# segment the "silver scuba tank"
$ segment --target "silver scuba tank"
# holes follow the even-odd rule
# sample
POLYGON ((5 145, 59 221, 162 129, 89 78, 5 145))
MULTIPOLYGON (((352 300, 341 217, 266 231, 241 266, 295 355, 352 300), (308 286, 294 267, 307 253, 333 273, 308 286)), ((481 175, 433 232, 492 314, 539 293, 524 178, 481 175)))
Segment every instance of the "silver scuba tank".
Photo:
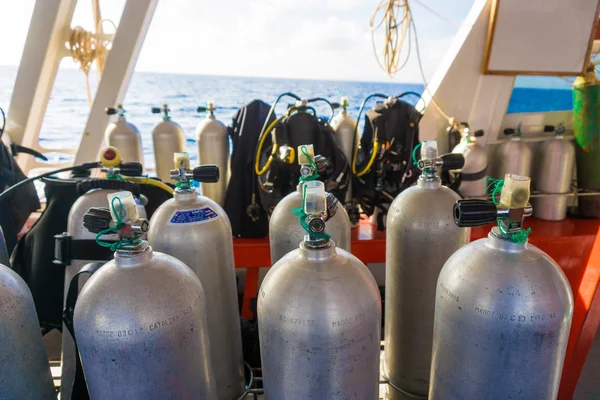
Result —
POLYGON ((364 264, 351 254, 336 247, 324 232, 326 218, 337 209, 331 208, 327 210, 324 185, 321 181, 306 182, 307 192, 303 212, 300 217, 310 232, 298 248, 282 258, 270 269, 262 283, 258 297, 258 320, 265 400, 334 399, 378 400, 381 305, 378 287, 373 277, 364 264))
POLYGON ((198 162, 201 164, 213 164, 218 167, 220 176, 219 182, 213 183, 201 183, 201 193, 223 207, 230 174, 229 163, 230 165, 230 146, 229 137, 226 126, 215 117, 214 113, 215 107, 213 102, 208 102, 207 107, 198 107, 197 112, 208 112, 206 117, 196 128, 196 137, 198 149, 198 162))
POLYGON ((209 353, 210 347, 207 326, 207 311, 206 298, 200 281, 184 263, 168 255, 153 251, 146 241, 141 240, 141 234, 149 229, 147 220, 139 219, 131 192, 118 192, 108 196, 111 209, 91 208, 84 217, 84 225, 97 235, 103 232, 118 232, 120 241, 110 247, 116 250, 114 259, 100 268, 85 284, 75 305, 73 324, 88 389, 92 399, 216 399, 215 387, 209 353))
POLYGON ((535 189, 540 191, 544 194, 553 194, 556 196, 546 197, 541 197, 532 199, 533 211, 533 216, 540 219, 556 221, 565 219, 567 215, 568 196, 558 194, 569 194, 573 177, 573 171, 575 160, 575 147, 573 143, 563 137, 565 130, 564 126, 560 125, 555 128, 555 137, 542 143, 538 150, 538 164, 535 178, 533 182, 535 189))
MULTIPOLYGON (((303 241, 306 232, 299 222, 298 217, 294 214, 294 210, 302 208, 304 185, 303 180, 318 173, 317 169, 322 173, 325 169, 328 161, 320 156, 314 156, 314 150, 312 145, 298 146, 298 161, 300 165, 301 178, 296 191, 289 194, 282 199, 274 209, 269 221, 269 234, 271 262, 275 263, 289 252, 298 248, 299 243, 303 241), (303 146, 308 153, 310 160, 300 151, 303 146)), ((344 207, 333 195, 328 194, 329 201, 335 200, 336 212, 326 223, 326 229, 338 247, 349 252, 351 251, 351 223, 344 207)))
MULTIPOLYGON (((86 264, 96 261, 106 261, 112 258, 112 251, 98 246, 95 242, 96 234, 89 232, 83 225, 83 218, 88 209, 95 207, 108 207, 107 194, 134 187, 134 184, 117 180, 104 179, 83 181, 78 184, 77 190, 83 193, 75 202, 69 212, 66 233, 55 236, 56 246, 55 252, 56 262, 65 265, 65 280, 63 300, 65 306, 70 283, 73 278, 86 264)), ((70 400, 75 378, 77 356, 74 342, 70 333, 63 323, 61 363, 62 367, 61 380, 61 398, 70 400)), ((101 159, 106 171, 109 175, 118 175, 121 170, 128 175, 135 176, 142 173, 141 163, 121 163, 120 152, 114 148, 108 148, 102 151, 101 159)), ((144 219, 146 216, 145 210, 141 202, 138 206, 138 212, 144 219)), ((105 240, 117 240, 117 235, 107 235, 105 240)), ((82 285, 86 280, 81 279, 82 285)))
POLYGON ((473 132, 467 127, 465 127, 461 141, 451 152, 464 155, 464 166, 458 171, 460 174, 460 184, 457 191, 464 197, 482 197, 486 195, 486 185, 485 178, 488 174, 488 157, 486 148, 477 142, 477 138, 484 136, 483 130, 478 130, 473 132))
POLYGON ((186 152, 186 135, 181 126, 175 122, 171 120, 170 110, 167 104, 164 104, 163 107, 152 107, 152 113, 157 114, 163 114, 163 120, 153 126, 152 135, 155 162, 156 176, 164 182, 171 182, 170 171, 172 167, 174 153, 186 152))
POLYGON ((417 166, 423 171, 416 185, 405 190, 392 202, 387 215, 386 252, 385 354, 384 358, 386 374, 391 386, 399 392, 405 392, 414 397, 426 397, 428 393, 436 283, 439 273, 448 257, 468 242, 468 229, 458 227, 453 223, 452 206, 461 197, 450 189, 442 185, 436 170, 440 167, 446 170, 461 169, 464 163, 463 154, 449 153, 438 158, 436 141, 423 141, 421 147, 421 158, 417 166))
POLYGON ((441 272, 437 284, 430 394, 430 400, 451 399, 524 399, 557 399, 558 390, 573 312, 573 297, 568 281, 558 265, 546 253, 527 243, 528 230, 522 228, 523 217, 532 214, 529 203, 529 178, 507 174, 502 190, 499 205, 483 200, 459 200, 454 208, 455 222, 460 226, 481 226, 498 220, 498 225, 491 230, 488 238, 475 241, 461 248, 448 259, 441 272))
POLYGON ((208 329, 218 400, 237 400, 245 390, 244 368, 242 352, 241 336, 231 228, 229 220, 223 209, 211 199, 199 195, 190 183, 191 179, 204 183, 217 182, 219 178, 219 168, 214 165, 206 165, 198 167, 191 171, 187 154, 176 155, 175 163, 176 169, 172 171, 174 180, 179 180, 173 199, 168 200, 159 207, 152 216, 148 238, 150 244, 156 251, 160 251, 175 257, 188 265, 200 280, 205 291, 208 317, 208 329))
POLYGON ((0 374, 1 378, 0 391, 0 399, 26 399, 47 400, 56 399, 56 394, 34 304, 32 295, 25 281, 16 273, 5 265, 0 264, 0 374))
POLYGON ((118 114, 117 120, 114 122, 108 125, 105 134, 109 145, 118 149, 124 159, 133 162, 143 163, 143 155, 141 135, 136 126, 128 122, 125 118, 125 111, 120 103, 116 108, 106 108, 106 113, 109 115, 113 115, 118 114))
POLYGON ((507 174, 514 174, 522 176, 531 176, 532 152, 529 146, 525 142, 521 140, 521 127, 520 125, 515 129, 504 129, 504 135, 510 140, 498 146, 496 153, 496 177, 502 179, 507 174))
MULTIPOLYGON (((353 159, 353 150, 357 140, 357 122, 354 118, 350 116, 347 110, 349 106, 349 101, 347 97, 341 97, 340 106, 342 110, 338 115, 333 118, 330 125, 334 129, 336 141, 341 148, 348 162, 351 163, 353 159)), ((349 183, 344 202, 346 204, 351 203, 352 199, 352 194, 351 183, 349 183)))

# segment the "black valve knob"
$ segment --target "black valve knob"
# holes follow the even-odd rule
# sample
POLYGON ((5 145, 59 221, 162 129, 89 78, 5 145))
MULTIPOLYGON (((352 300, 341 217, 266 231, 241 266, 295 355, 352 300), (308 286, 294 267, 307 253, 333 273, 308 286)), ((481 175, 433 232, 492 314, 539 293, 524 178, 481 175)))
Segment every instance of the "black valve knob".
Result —
POLYGON ((553 132, 555 131, 555 127, 552 125, 544 125, 543 132, 549 133, 547 132, 553 132))
POLYGON ((474 137, 483 137, 484 135, 484 131, 481 129, 477 130, 473 133, 474 137))
POLYGON ((331 105, 334 110, 337 109, 339 109, 341 106, 341 104, 337 102, 332 102, 331 105))
POLYGON ((515 134, 515 129, 511 128, 506 128, 505 130, 504 128, 503 134, 507 136, 509 136, 515 134))
POLYGON ((143 167, 141 163, 137 162, 123 162, 119 164, 119 169, 121 174, 127 176, 141 176, 143 173, 143 167))
POLYGON ((161 107, 152 107, 151 110, 152 113, 155 114, 159 114, 163 112, 163 108, 161 107))
POLYGON ((200 182, 209 183, 215 183, 219 181, 219 169, 217 165, 211 164, 203 165, 194 168, 193 173, 193 180, 200 182))
POLYGON ((465 159, 463 154, 457 153, 448 153, 440 156, 443 162, 442 167, 443 170, 458 170, 463 168, 465 163, 465 159))
POLYGON ((462 125, 466 128, 470 128, 469 123, 467 122, 461 122, 461 126, 462 125))
POLYGON ((471 199, 469 200, 457 200, 454 206, 454 220, 457 226, 462 227, 471 227, 482 226, 496 221, 498 215, 496 206, 492 201, 484 200, 471 199))
POLYGON ((205 112, 208 111, 208 107, 204 106, 199 106, 196 111, 199 113, 205 112))
POLYGON ((116 108, 112 107, 106 107, 105 109, 105 113, 108 115, 114 115, 118 113, 120 111, 116 108))
POLYGON ((92 207, 84 214, 83 219, 83 225, 89 232, 94 233, 99 233, 109 228, 112 221, 112 217, 108 208, 92 207))

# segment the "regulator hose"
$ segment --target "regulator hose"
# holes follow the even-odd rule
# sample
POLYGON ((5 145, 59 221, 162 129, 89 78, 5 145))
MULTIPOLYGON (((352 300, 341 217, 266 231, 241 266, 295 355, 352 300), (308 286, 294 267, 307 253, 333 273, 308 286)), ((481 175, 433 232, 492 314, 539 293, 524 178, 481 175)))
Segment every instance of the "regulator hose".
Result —
POLYGON ((57 173, 75 170, 78 169, 90 169, 102 167, 100 162, 91 162, 79 165, 62 168, 44 173, 34 177, 26 179, 15 184, 10 187, 1 193, 0 194, 0 201, 14 191, 20 187, 36 180, 53 175, 57 173))
POLYGON ((173 188, 172 188, 161 181, 160 181, 146 177, 136 177, 126 176, 124 175, 123 177, 126 181, 135 183, 140 184, 145 184, 152 185, 156 187, 160 188, 167 192, 171 194, 175 193, 174 192, 173 188))

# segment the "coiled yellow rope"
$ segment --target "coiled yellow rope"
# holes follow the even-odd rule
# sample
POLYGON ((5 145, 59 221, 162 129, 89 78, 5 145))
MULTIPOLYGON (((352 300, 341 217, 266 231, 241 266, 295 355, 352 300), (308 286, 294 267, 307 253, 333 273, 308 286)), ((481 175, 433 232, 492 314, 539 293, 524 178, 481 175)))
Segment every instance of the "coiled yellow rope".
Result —
MULTIPOLYGON (((86 74, 87 94, 90 106, 93 101, 91 93, 91 88, 89 82, 89 72, 94 61, 96 61, 101 65, 103 64, 110 44, 109 40, 102 38, 99 34, 94 34, 80 26, 76 26, 72 31, 69 40, 69 48, 72 58, 79 66, 79 68, 86 74)), ((101 20, 98 26, 97 32, 101 32, 101 26, 103 22, 108 22, 115 26, 113 22, 109 20, 101 20)), ((101 72, 99 68, 98 74, 100 79, 101 72)))

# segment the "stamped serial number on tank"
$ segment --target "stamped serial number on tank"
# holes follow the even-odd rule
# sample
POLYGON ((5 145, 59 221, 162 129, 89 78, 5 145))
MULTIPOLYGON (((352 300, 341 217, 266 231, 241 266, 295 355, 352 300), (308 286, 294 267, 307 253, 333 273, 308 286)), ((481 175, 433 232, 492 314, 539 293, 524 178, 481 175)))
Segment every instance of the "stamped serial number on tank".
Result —
POLYGON ((0 298, 0 311, 7 313, 16 310, 17 307, 22 303, 23 299, 22 297, 6 297, 4 298, 0 298))
POLYGON ((305 326, 313 327, 315 321, 313 320, 309 320, 294 318, 289 317, 284 315, 280 315, 279 320, 285 323, 286 323, 294 325, 305 326))
POLYGON ((440 287, 444 293, 457 302, 459 302, 459 296, 452 292, 447 288, 443 282, 441 284, 440 282, 440 287))

